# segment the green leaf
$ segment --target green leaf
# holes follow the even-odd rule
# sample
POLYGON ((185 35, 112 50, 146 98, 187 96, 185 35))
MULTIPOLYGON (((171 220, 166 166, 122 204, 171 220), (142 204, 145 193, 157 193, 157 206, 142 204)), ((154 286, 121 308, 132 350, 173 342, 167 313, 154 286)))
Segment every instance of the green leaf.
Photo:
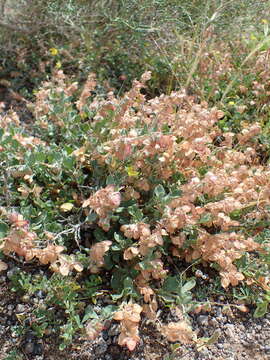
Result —
POLYGON ((181 291, 183 293, 190 291, 191 289, 195 287, 196 283, 195 279, 191 279, 182 286, 181 291))
POLYGON ((184 284, 183 283, 181 277, 174 276, 170 276, 166 278, 162 287, 158 292, 159 296, 162 297, 165 302, 174 302, 178 304, 188 304, 191 302, 192 298, 190 291, 195 285, 196 283, 194 279, 189 280, 189 281, 184 284))
POLYGON ((171 296, 161 291, 160 290, 159 295, 164 301, 168 303, 172 303, 175 302, 175 296, 171 296))
POLYGON ((59 350, 62 351, 67 347, 67 344, 63 343, 62 342, 59 346, 59 350))
POLYGON ((91 212, 88 216, 87 215, 86 222, 91 223, 95 222, 98 216, 97 215, 95 212, 91 212))
POLYGON ((75 161, 74 157, 70 156, 71 157, 67 157, 63 159, 63 165, 69 170, 74 169, 75 161))
POLYGON ((77 313, 74 317, 76 324, 78 327, 78 328, 82 328, 82 324, 80 318, 80 317, 77 313))
POLYGON ((124 296, 124 290, 122 290, 122 292, 118 294, 112 294, 111 296, 113 301, 116 301, 120 299, 124 296))
POLYGON ((86 322, 89 319, 99 319, 99 315, 96 313, 91 305, 88 305, 86 309, 85 310, 85 314, 82 320, 82 323, 86 322))
POLYGON ((107 238, 104 231, 99 228, 96 228, 94 231, 94 235, 97 241, 102 241, 107 240, 107 238))
POLYGON ((257 307, 254 313, 254 317, 257 318, 264 316, 267 312, 269 303, 268 301, 264 301, 264 302, 257 304, 257 307))
POLYGON ((133 281, 132 278, 128 277, 127 276, 124 280, 123 285, 124 283, 124 288, 127 292, 127 290, 129 291, 133 291, 134 287, 133 285, 133 281))
POLYGON ((169 196, 171 200, 179 197, 182 195, 182 191, 178 189, 174 190, 169 194, 169 196))
POLYGON ((232 220, 238 220, 240 219, 242 214, 242 210, 240 209, 235 209, 237 210, 233 210, 229 215, 232 220))
POLYGON ((212 221, 212 217, 211 213, 204 213, 206 214, 202 214, 202 216, 200 218, 199 223, 202 224, 207 223, 212 221))
POLYGON ((173 173, 172 176, 172 180, 175 182, 179 181, 181 184, 185 184, 187 181, 184 175, 180 172, 177 171, 173 173))
POLYGON ((118 267, 115 267, 111 279, 111 285, 114 290, 116 290, 121 291, 123 288, 123 279, 126 275, 127 277, 127 272, 125 270, 118 267))
POLYGON ((34 157, 36 162, 45 162, 46 158, 46 153, 44 152, 38 152, 34 154, 34 157))
POLYGON ((123 239, 116 231, 114 234, 114 239, 119 243, 120 243, 124 240, 123 239))
POLYGON ((133 217, 136 222, 140 222, 142 221, 144 216, 142 211, 139 209, 137 204, 135 204, 133 205, 128 207, 128 211, 131 216, 133 217))
POLYGON ((109 305, 107 306, 103 308, 102 307, 101 313, 101 317, 105 319, 110 318, 118 308, 116 305, 109 305))
POLYGON ((177 343, 173 344, 171 344, 171 350, 174 351, 178 350, 181 346, 181 344, 177 343))
POLYGON ((112 245, 110 249, 113 251, 121 251, 122 247, 118 244, 113 244, 115 245, 112 245))
POLYGON ((113 300, 115 301, 125 296, 132 296, 136 298, 137 294, 134 288, 132 276, 133 278, 138 273, 136 272, 129 271, 119 267, 113 271, 113 274, 111 278, 111 285, 114 290, 118 292, 118 294, 115 294, 111 295, 113 300))
POLYGON ((154 190, 154 194, 158 199, 162 199, 166 194, 165 190, 161 184, 160 184, 156 186, 154 190))
POLYGON ((138 265, 142 270, 146 270, 153 269, 153 265, 146 259, 146 260, 139 262, 138 265))
POLYGON ((9 229, 9 226, 3 222, 0 222, 0 239, 4 238, 4 236, 5 238, 7 234, 9 229))
POLYGON ((165 280, 162 289, 166 292, 176 292, 180 285, 180 283, 179 279, 176 278, 178 277, 168 276, 165 280))
POLYGON ((114 173, 114 175, 111 175, 107 176, 106 181, 106 185, 115 185, 117 187, 122 185, 123 177, 123 175, 119 173, 114 173))
POLYGON ((110 175, 106 178, 106 185, 114 185, 115 183, 114 177, 110 175))

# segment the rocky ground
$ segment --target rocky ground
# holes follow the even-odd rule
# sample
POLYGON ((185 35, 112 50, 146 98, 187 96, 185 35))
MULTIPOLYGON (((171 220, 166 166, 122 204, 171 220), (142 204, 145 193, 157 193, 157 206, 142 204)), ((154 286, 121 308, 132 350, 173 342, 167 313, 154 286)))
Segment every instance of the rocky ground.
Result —
MULTIPOLYGON (((12 292, 10 286, 10 271, 0 273, 0 360, 24 359, 43 360, 74 359, 89 360, 164 360, 182 359, 189 360, 195 359, 202 360, 212 359, 219 360, 246 360, 250 359, 263 360, 270 359, 270 313, 263 318, 254 319, 251 312, 244 313, 234 308, 225 307, 220 305, 214 305, 210 312, 203 312, 191 315, 192 326, 198 337, 210 337, 215 333, 219 333, 219 337, 215 343, 198 351, 194 345, 190 346, 186 345, 182 346, 173 353, 170 345, 156 329, 154 323, 148 323, 145 319, 142 323, 140 330, 141 341, 133 353, 118 346, 117 341, 119 330, 119 323, 112 321, 107 323, 105 328, 99 337, 93 341, 89 341, 82 339, 78 336, 74 341, 73 345, 61 352, 58 348, 58 341, 54 333, 39 339, 30 331, 20 335, 16 330, 26 316, 31 317, 31 313, 37 304, 43 301, 42 294, 38 293, 27 302, 24 297, 12 292)), ((177 317, 168 309, 163 309, 160 316, 165 321, 178 321, 177 317)), ((222 298, 221 300, 226 303, 226 299, 222 298)))

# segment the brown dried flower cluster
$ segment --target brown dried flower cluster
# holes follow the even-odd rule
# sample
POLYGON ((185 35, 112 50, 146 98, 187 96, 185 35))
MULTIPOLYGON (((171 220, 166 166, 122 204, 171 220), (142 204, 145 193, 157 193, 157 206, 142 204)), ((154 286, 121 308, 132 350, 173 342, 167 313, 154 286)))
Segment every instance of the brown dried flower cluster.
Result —
POLYGON ((99 216, 99 225, 106 231, 108 231, 110 226, 109 221, 110 223, 109 214, 119 206, 121 201, 121 196, 119 191, 115 191, 115 187, 112 185, 108 185, 106 188, 98 190, 94 195, 90 196, 90 198, 84 201, 82 207, 84 208, 90 206, 99 216))
POLYGON ((61 99, 61 97, 63 94, 70 97, 76 92, 78 86, 76 82, 69 83, 66 76, 62 70, 55 70, 54 75, 51 81, 44 82, 40 90, 36 92, 35 97, 35 104, 29 104, 29 108, 33 111, 33 113, 39 124, 43 128, 48 128, 48 123, 52 122, 53 123, 61 127, 65 126, 64 125, 63 118, 68 116, 69 113, 72 109, 72 102, 65 100, 65 108, 62 110, 61 115, 56 114, 54 110, 53 102, 61 99))
MULTIPOLYGON (((150 224, 138 223, 122 225, 121 230, 127 238, 135 239, 135 243, 124 251, 124 259, 128 261, 135 258, 143 259, 149 251, 163 245, 163 236, 167 234, 170 238, 172 245, 171 250, 173 255, 185 258, 188 262, 201 257, 205 262, 214 262, 219 263, 223 286, 236 285, 245 277, 239 273, 233 263, 248 251, 259 250, 259 246, 252 238, 244 236, 238 229, 242 223, 231 218, 230 214, 235 211, 243 211, 252 204, 258 207, 253 215, 256 219, 263 218, 268 211, 266 207, 269 203, 269 167, 261 165, 254 140, 260 132, 260 126, 257 122, 245 128, 237 135, 230 132, 222 133, 216 124, 225 114, 216 108, 209 109, 206 103, 197 104, 194 98, 180 91, 158 97, 147 101, 140 91, 145 85, 145 79, 149 79, 149 72, 140 81, 135 82, 132 89, 119 100, 111 94, 103 101, 94 100, 88 107, 97 110, 93 121, 97 122, 114 112, 109 138, 101 143, 99 149, 91 149, 91 156, 101 164, 106 164, 113 172, 116 166, 125 172, 124 164, 127 159, 132 165, 132 171, 123 192, 123 199, 136 199, 142 201, 143 192, 152 190, 154 185, 149 182, 149 176, 154 176, 168 182, 176 171, 181 172, 186 179, 186 183, 178 186, 183 194, 166 205, 158 222, 150 231, 150 224), (198 233, 197 241, 188 247, 184 248, 187 237, 184 230, 188 226, 196 226, 198 233), (211 198, 203 205, 198 204, 198 198, 211 198), (215 145, 215 139, 222 135, 223 139, 219 146, 215 145), (145 127, 149 128, 147 135, 141 132, 145 127), (202 168, 207 169, 202 177, 200 172, 202 168), (168 130, 166 134, 162 133, 165 126, 168 130), (217 229, 213 235, 211 228, 217 229)), ((100 216, 99 225, 104 229, 108 230, 110 226, 106 219, 107 213, 120 205, 120 194, 111 186, 97 192, 84 202, 83 206, 90 206, 100 216)), ((146 282, 153 278, 163 278, 163 264, 156 252, 156 259, 152 261, 152 269, 141 271, 141 276, 146 282)))
POLYGON ((174 342, 178 341, 183 344, 188 344, 193 342, 193 331, 184 320, 177 322, 170 322, 169 324, 162 326, 161 331, 162 332, 164 336, 166 336, 169 341, 174 342))
POLYGON ((122 310, 118 311, 114 314, 114 319, 120 322, 120 326, 121 332, 118 340, 118 344, 122 346, 126 346, 130 351, 134 350, 137 344, 140 340, 138 329, 140 320, 141 319, 140 315, 142 311, 141 305, 129 303, 124 305, 122 310))
POLYGON ((83 113, 83 109, 84 107, 87 103, 88 98, 91 96, 91 92, 95 89, 96 85, 96 78, 95 74, 91 73, 90 73, 82 91, 78 100, 76 103, 76 105, 81 114, 83 113))
POLYGON ((29 222, 23 218, 22 214, 15 213, 7 214, 11 227, 7 237, 3 239, 0 249, 7 255, 11 253, 15 253, 20 256, 24 257, 27 262, 35 258, 38 259, 41 264, 50 264, 50 267, 53 271, 61 273, 63 276, 67 276, 74 268, 78 272, 83 271, 83 266, 75 260, 74 255, 66 255, 60 254, 64 251, 64 247, 59 245, 49 244, 43 248, 39 248, 36 243, 37 239, 37 234, 29 230, 29 222))
POLYGON ((102 241, 92 246, 90 250, 90 269, 91 273, 98 273, 103 266, 104 264, 104 256, 105 254, 109 249, 112 244, 112 242, 107 240, 108 241, 102 241))

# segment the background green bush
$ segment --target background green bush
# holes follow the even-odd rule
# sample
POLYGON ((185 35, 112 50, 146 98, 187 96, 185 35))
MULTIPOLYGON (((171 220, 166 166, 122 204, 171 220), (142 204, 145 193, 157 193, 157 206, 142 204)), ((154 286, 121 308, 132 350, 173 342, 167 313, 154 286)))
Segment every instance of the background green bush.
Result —
MULTIPOLYGON (((29 71, 38 70, 40 61, 48 62, 61 61, 64 70, 84 80, 89 71, 95 72, 101 81, 108 80, 118 91, 123 92, 130 88, 132 79, 140 77, 145 70, 152 70, 152 79, 147 90, 150 96, 166 93, 185 84, 196 57, 206 40, 208 44, 227 39, 233 48, 238 40, 253 28, 257 26, 269 7, 269 1, 250 1, 236 0, 232 1, 212 0, 205 2, 197 0, 190 1, 166 0, 101 0, 97 1, 71 0, 65 1, 61 0, 47 1, 42 0, 16 1, 16 12, 13 1, 1 0, 3 19, 0 24, 2 30, 1 37, 1 59, 3 75, 9 76, 10 71, 17 68, 22 71, 21 78, 15 81, 18 90, 27 84, 30 90, 46 75, 39 73, 34 80, 29 71), (49 48, 57 48, 59 52, 58 56, 52 60, 48 55, 49 48)), ((50 72, 50 66, 46 64, 46 73, 50 72)))

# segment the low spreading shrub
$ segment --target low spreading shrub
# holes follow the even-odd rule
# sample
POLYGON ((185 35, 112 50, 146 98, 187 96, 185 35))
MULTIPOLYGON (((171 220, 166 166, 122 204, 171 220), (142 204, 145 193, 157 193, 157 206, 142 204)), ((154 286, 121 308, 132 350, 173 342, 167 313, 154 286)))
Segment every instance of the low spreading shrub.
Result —
MULTIPOLYGON (((62 347, 70 343, 75 332, 80 331, 93 340, 103 328, 103 320, 112 317, 121 324, 119 344, 133 350, 140 339, 138 329, 142 314, 152 320, 156 320, 161 304, 177 307, 181 319, 178 323, 158 324, 158 329, 171 341, 190 342, 197 340, 184 316, 196 307, 190 291, 195 288, 199 267, 212 268, 225 291, 232 287, 247 286, 252 289, 257 307, 256 316, 266 313, 269 300, 269 179, 270 172, 267 154, 266 130, 257 122, 240 122, 233 131, 227 127, 226 112, 180 90, 149 99, 144 95, 145 83, 151 79, 151 72, 144 73, 139 81, 134 81, 131 89, 119 98, 111 90, 104 96, 98 93, 95 75, 91 73, 82 89, 61 70, 55 69, 52 79, 45 82, 35 94, 35 103, 27 103, 36 120, 30 126, 22 124, 12 109, 1 117, 1 137, 0 160, 5 171, 1 175, 1 251, 3 255, 0 265, 2 270, 6 269, 6 257, 11 256, 48 269, 43 286, 48 304, 56 304, 66 311, 66 323, 61 325, 62 347), (99 312, 93 306, 101 294, 110 296, 112 303, 99 312)), ((13 279, 14 289, 31 292, 39 290, 40 279, 15 273, 13 279)), ((37 308, 37 313, 44 315, 44 309, 37 308)), ((40 326, 41 334, 46 330, 40 326)))

